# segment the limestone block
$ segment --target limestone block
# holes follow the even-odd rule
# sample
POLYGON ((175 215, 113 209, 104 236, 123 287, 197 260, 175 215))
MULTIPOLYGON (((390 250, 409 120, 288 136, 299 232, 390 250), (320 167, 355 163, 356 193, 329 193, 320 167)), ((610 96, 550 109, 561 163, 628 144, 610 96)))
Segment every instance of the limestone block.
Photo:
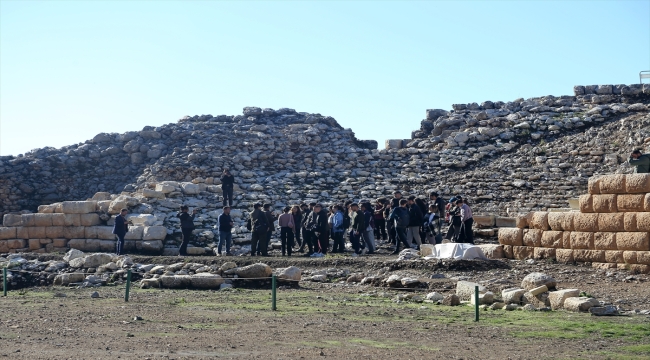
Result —
POLYGON ((403 146, 404 140, 400 139, 390 139, 385 141, 385 148, 388 149, 401 149, 403 146))
POLYGON ((52 214, 50 213, 37 213, 32 215, 34 215, 34 226, 42 226, 40 227, 52 226, 52 214))
POLYGON ((624 257, 623 255, 624 251, 616 250, 611 250, 609 251, 605 251, 605 261, 608 263, 624 263, 624 257))
POLYGON ((40 239, 40 243, 43 245, 49 244, 52 243, 52 239, 40 239))
POLYGON ((613 263, 604 263, 594 262, 590 264, 592 265, 592 267, 596 269, 606 270, 611 269, 615 269, 617 268, 617 264, 613 263))
POLYGON ((502 245, 492 244, 485 244, 481 245, 478 245, 482 250, 486 257, 490 259, 500 259, 505 257, 503 247, 502 245))
POLYGON ((65 214, 61 213, 53 213, 52 215, 51 213, 52 226, 66 226, 66 218, 65 214))
POLYGON ((144 197, 149 198, 154 198, 163 199, 165 198, 165 194, 163 192, 159 191, 152 190, 148 189, 143 189, 142 194, 144 197))
POLYGON ((549 294, 548 292, 543 292, 539 294, 535 295, 530 291, 526 291, 522 297, 522 303, 526 304, 530 304, 537 308, 541 308, 550 307, 550 302, 548 298, 549 294))
POLYGON ((529 223, 530 226, 535 229, 545 230, 550 230, 550 228, 548 222, 548 212, 534 212, 532 215, 531 220, 529 223))
POLYGON ((61 203, 62 212, 66 214, 85 214, 95 212, 97 207, 97 201, 92 200, 90 201, 65 201, 61 203))
POLYGON ((137 215, 128 215, 127 218, 130 221, 135 225, 151 226, 154 225, 157 220, 156 216, 155 216, 151 214, 139 214, 137 215))
POLYGON ((475 290, 475 286, 479 286, 479 293, 486 293, 487 289, 483 286, 477 283, 468 281, 458 281, 456 285, 456 294, 461 301, 467 301, 474 297, 475 290))
POLYGON ((474 226, 478 227, 479 228, 491 228, 495 226, 495 220, 496 220, 494 215, 475 215, 473 216, 474 222, 474 226))
POLYGON ((56 276, 54 280, 54 285, 67 286, 72 283, 80 283, 84 281, 85 277, 85 275, 81 273, 72 273, 68 274, 61 274, 56 276))
POLYGON ((114 240, 116 235, 112 234, 112 232, 113 228, 109 226, 95 226, 94 228, 93 226, 97 238, 103 240, 114 240))
POLYGON ((623 258, 625 263, 628 264, 636 264, 637 262, 637 252, 635 251, 623 251, 623 258))
POLYGON ((571 249, 594 249, 594 232, 581 232, 575 231, 571 233, 571 249))
POLYGON ((161 276, 160 279, 161 286, 164 288, 182 288, 187 287, 191 285, 191 275, 173 275, 171 276, 161 276))
POLYGON ((563 308, 569 311, 578 312, 587 312, 592 307, 597 306, 601 306, 597 299, 585 297, 569 297, 564 300, 563 308))
POLYGON ((62 248, 67 246, 68 244, 68 240, 66 239, 61 238, 59 239, 53 239, 52 242, 53 246, 58 248, 62 248))
POLYGON ((592 200, 594 212, 599 213, 617 213, 617 194, 601 194, 599 195, 592 195, 593 200, 592 200))
POLYGON ((7 240, 7 245, 9 249, 19 249, 26 248, 27 246, 27 240, 23 239, 9 239, 11 240, 7 240))
POLYGON ((101 221, 98 214, 94 213, 90 214, 81 214, 80 217, 81 226, 91 226, 100 225, 101 221))
POLYGON ((41 248, 41 246, 40 239, 29 239, 28 242, 28 246, 30 250, 37 250, 41 248))
POLYGON ((80 214, 64 214, 65 218, 65 225, 63 226, 81 226, 81 219, 80 214))
POLYGON ((70 248, 71 249, 75 249, 83 251, 85 248, 85 239, 70 239, 67 244, 70 248))
POLYGON ((87 226, 89 227, 85 227, 85 238, 88 239, 97 239, 97 231, 96 227, 92 226, 87 226))
POLYGON ((599 186, 601 194, 622 194, 626 193, 626 175, 622 174, 614 174, 610 175, 605 175, 599 179, 599 186))
POLYGON ((578 297, 581 291, 577 289, 563 289, 565 290, 560 290, 549 293, 549 297, 548 297, 550 304, 551 308, 554 310, 562 309, 564 305, 565 299, 573 297, 578 297))
POLYGON ((108 213, 109 211, 110 205, 112 202, 112 200, 103 200, 97 202, 97 207, 99 212, 108 213))
POLYGON ((555 248, 551 248, 535 247, 534 250, 533 255, 534 259, 540 260, 541 259, 552 259, 556 258, 556 250, 555 248))
POLYGON ((588 193, 591 194, 600 194, 600 185, 599 183, 601 176, 593 176, 589 178, 588 183, 588 193))
POLYGON ((510 288, 502 290, 502 299, 505 304, 521 304, 523 295, 526 291, 525 289, 517 288, 510 288))
POLYGON ((142 240, 143 236, 144 228, 143 226, 130 226, 128 231, 125 237, 125 240, 142 240))
POLYGON ((574 261, 579 262, 605 262, 605 250, 593 250, 575 249, 573 252, 574 261))
POLYGON ((553 277, 547 274, 538 272, 532 272, 524 277, 522 280, 521 287, 527 290, 531 290, 543 285, 547 286, 548 289, 555 289, 557 282, 553 277))
POLYGON ((225 274, 230 275, 236 275, 242 278, 250 278, 269 277, 272 275, 272 271, 271 267, 266 264, 262 263, 258 263, 250 265, 231 269, 224 272, 225 274))
POLYGON ((47 227, 45 228, 45 232, 46 238, 51 239, 63 238, 64 236, 64 227, 60 226, 50 226, 52 227, 47 227))
POLYGON ((515 221, 516 223, 516 227, 519 228, 524 229, 528 227, 528 220, 526 216, 517 216, 515 221))
POLYGON ((640 212, 644 211, 644 202, 645 194, 621 194, 617 196, 617 210, 620 212, 640 212))
POLYGON ((548 215, 548 220, 549 226, 552 230, 557 231, 572 230, 573 222, 573 214, 565 212, 550 212, 548 215), (571 228, 567 229, 563 228, 565 224, 570 225, 571 228), (567 216, 571 219, 566 220, 567 216))
MULTIPOLYGON (((495 302, 494 301, 494 295, 492 292, 488 291, 484 293, 479 293, 478 300, 479 305, 490 305, 495 302)), ((475 296, 470 297, 470 303, 471 305, 475 305, 475 296)))
POLYGON ((200 189, 199 185, 191 183, 192 182, 185 182, 181 183, 181 188, 183 192, 183 194, 188 195, 196 195, 200 193, 200 189))
POLYGON ((28 230, 28 238, 31 239, 35 239, 46 238, 46 234, 45 227, 29 227, 28 230))
POLYGON ((567 249, 571 249, 571 244, 570 237, 572 232, 570 231, 564 231, 563 233, 562 244, 562 248, 567 249))
POLYGON ((42 205, 38 206, 38 213, 45 213, 49 214, 54 213, 56 208, 59 205, 57 204, 53 204, 49 205, 42 205))
POLYGON ((100 250, 98 251, 107 252, 115 252, 116 250, 116 241, 114 240, 99 240, 99 246, 100 250))
POLYGON ((617 250, 616 239, 616 232, 598 232, 594 234, 594 248, 597 250, 617 250))
POLYGON ((521 246, 523 237, 523 229, 515 228, 499 228, 498 233, 498 239, 500 244, 505 245, 521 246))
POLYGON ((593 205, 593 195, 589 194, 584 194, 586 195, 581 195, 579 198, 579 202, 580 212, 583 213, 592 213, 594 212, 593 205))
POLYGON ((8 253, 9 251, 8 242, 5 240, 0 240, 0 253, 8 253))
POLYGON ((532 259, 534 256, 534 247, 524 246, 513 246, 513 258, 517 260, 521 260, 532 259))
POLYGON ((165 239, 167 235, 167 231, 166 227, 162 226, 147 226, 149 227, 144 227, 144 231, 142 239, 145 240, 163 240, 165 239))
POLYGON ((111 200, 111 194, 107 192, 98 192, 93 195, 92 200, 99 201, 97 202, 102 201, 111 200))
POLYGON ((645 251, 650 250, 650 240, 647 232, 619 232, 616 236, 616 242, 618 250, 645 251))
POLYGON ((634 232, 638 230, 637 227, 636 213, 630 212, 626 213, 624 213, 624 227, 625 231, 630 232, 634 232))
POLYGON ((68 227, 64 227, 64 232, 63 237, 69 239, 81 239, 85 237, 85 228, 80 226, 66 226, 68 227))
POLYGON ((35 226, 35 219, 34 214, 22 214, 22 226, 27 227, 31 227, 35 226))
POLYGON ((533 229, 525 229, 524 231, 523 229, 523 234, 522 243, 524 246, 537 247, 541 246, 541 239, 544 232, 543 230, 533 229))
POLYGON ((495 223, 496 227, 519 227, 517 224, 517 219, 512 217, 504 217, 496 216, 495 219, 495 223))
POLYGON ((62 203, 56 203, 55 206, 56 204, 55 211, 53 212, 58 213, 63 213, 62 207, 62 203))
POLYGON ((624 213, 598 213, 598 230, 602 232, 606 232, 610 231, 612 232, 621 231, 625 231, 624 218, 624 213))
POLYGON ((3 225, 6 227, 16 227, 23 226, 22 217, 21 215, 15 214, 5 214, 3 217, 3 225))
POLYGON ((557 262, 566 264, 575 262, 574 261, 573 254, 573 250, 569 249, 556 249, 556 260, 557 262))
POLYGON ((171 185, 163 184, 156 184, 155 190, 164 194, 167 194, 173 192, 175 189, 175 187, 171 185))
POLYGON ((16 227, 16 238, 21 239, 28 239, 29 237, 28 227, 16 227))
POLYGON ((637 251, 636 254, 636 259, 638 264, 649 265, 650 265, 650 251, 637 251))
POLYGON ((191 246, 187 248, 187 254, 190 255, 206 255, 206 253, 208 253, 204 247, 195 247, 191 246))
POLYGON ((563 231, 544 231, 541 238, 541 246, 545 248, 561 248, 563 244, 563 231))
MULTIPOLYGON (((88 252, 92 252, 101 251, 101 241, 103 240, 95 239, 85 239, 84 246, 84 250, 82 251, 88 252)), ((107 254, 101 254, 104 255, 109 255, 107 254)))
POLYGON ((190 282, 192 287, 196 288, 207 289, 218 289, 225 280, 220 276, 215 274, 207 273, 200 273, 191 276, 190 282))
POLYGON ((636 213, 636 219, 637 231, 646 231, 644 232, 650 231, 650 212, 638 212, 640 213, 636 213))
POLYGON ((625 186, 626 190, 625 192, 629 194, 642 193, 650 193, 650 174, 627 174, 626 177, 625 186))
MULTIPOLYGON (((137 241, 136 244, 136 249, 145 252, 150 252, 148 253, 154 252, 158 253, 163 250, 164 245, 162 240, 154 240, 148 241, 144 240, 146 241, 137 241)), ((189 246, 188 249, 189 251, 189 246)))
POLYGON ((505 258, 512 259, 514 258, 513 251, 513 246, 511 245, 503 245, 503 249, 505 258))
POLYGON ((650 212, 650 193, 646 193, 644 199, 644 211, 649 212, 650 212))
POLYGON ((17 234, 16 227, 0 227, 0 239, 4 240, 11 239, 15 239, 17 234))
POLYGON ((573 219, 574 225, 574 229, 579 232, 594 232, 598 231, 598 226, 599 214, 595 213, 575 213, 573 219))
POLYGON ((646 274, 650 273, 650 266, 648 265, 637 264, 633 264, 628 266, 631 273, 638 274, 646 274))

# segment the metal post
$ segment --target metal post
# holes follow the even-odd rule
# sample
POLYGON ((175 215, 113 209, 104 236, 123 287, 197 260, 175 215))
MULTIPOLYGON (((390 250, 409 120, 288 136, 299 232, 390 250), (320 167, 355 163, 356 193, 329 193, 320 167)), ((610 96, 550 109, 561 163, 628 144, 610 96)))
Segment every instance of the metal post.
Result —
POLYGON ((125 296, 125 302, 128 302, 129 300, 129 294, 131 282, 131 269, 128 269, 127 272, 127 278, 125 296))
POLYGON ((478 322, 479 320, 479 286, 475 286, 475 292, 474 296, 475 304, 475 320, 473 321, 478 322))
POLYGON ((276 296, 277 282, 276 277, 274 274, 272 277, 272 311, 276 311, 276 296))
POLYGON ((7 296, 7 269, 5 266, 3 269, 3 296, 7 296))

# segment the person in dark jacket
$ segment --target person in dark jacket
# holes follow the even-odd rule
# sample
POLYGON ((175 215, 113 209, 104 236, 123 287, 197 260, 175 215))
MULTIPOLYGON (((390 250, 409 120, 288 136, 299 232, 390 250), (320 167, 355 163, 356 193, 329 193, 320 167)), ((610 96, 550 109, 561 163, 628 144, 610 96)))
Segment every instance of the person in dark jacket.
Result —
POLYGON ((127 209, 121 209, 120 214, 116 216, 114 225, 112 233, 116 235, 118 239, 116 245, 116 255, 123 255, 124 244, 124 240, 125 236, 128 231, 128 222, 126 218, 128 211, 127 209))
MULTIPOLYGON (((263 244, 262 242, 258 243, 258 247, 257 254, 260 255, 263 253, 262 248, 263 247, 267 248, 270 242, 273 233, 275 229, 274 223, 276 219, 275 215, 271 209, 271 204, 264 204, 263 207, 264 213, 267 219, 268 230, 263 244)), ((267 254, 263 256, 268 256, 267 254)))
POLYGON ((393 208, 390 202, 386 200, 385 206, 383 211, 383 215, 385 220, 386 226, 386 230, 388 235, 388 239, 390 244, 395 244, 396 237, 396 233, 394 223, 394 221, 390 221, 389 218, 393 208))
POLYGON ((639 149, 633 151, 628 159, 628 164, 635 167, 634 173, 650 173, 650 157, 641 153, 639 149))
POLYGON ((400 202, 402 198, 402 195, 400 191, 395 191, 394 193, 394 197, 391 201, 391 207, 394 209, 400 206, 400 202))
POLYGON ((436 222, 437 233, 440 234, 441 232, 442 222, 445 216, 445 207, 446 205, 444 199, 440 196, 438 192, 431 192, 429 195, 430 203, 436 206, 436 212, 438 216, 437 223, 436 222))
MULTIPOLYGON (((268 222, 266 214, 261 210, 262 205, 257 202, 254 206, 254 210, 251 214, 248 221, 247 228, 252 232, 251 243, 251 256, 255 256, 258 246, 259 242, 265 242, 266 237, 268 232, 268 222)), ((262 255, 267 256, 268 254, 268 246, 266 247, 260 247, 261 252, 262 250, 262 255)))
POLYGON ((223 195, 223 206, 232 206, 233 202, 234 177, 228 169, 224 169, 223 173, 221 177, 221 183, 223 195))
POLYGON ((195 228, 194 223, 194 219, 198 209, 194 209, 191 216, 188 212, 189 208, 185 205, 180 207, 180 212, 177 213, 176 217, 180 218, 181 224, 182 238, 182 242, 178 253, 182 256, 187 256, 187 248, 192 236, 192 233, 195 228))
POLYGON ((407 208, 408 202, 406 199, 401 199, 398 207, 393 209, 389 217, 389 221, 393 221, 396 233, 396 243, 395 250, 391 253, 394 255, 400 253, 400 242, 404 244, 406 249, 410 247, 410 246, 407 240, 407 229, 410 224, 410 220, 409 209, 407 208))
POLYGON ((299 206, 295 205, 291 207, 291 213, 293 217, 294 223, 294 230, 293 228, 295 241, 299 247, 302 246, 301 236, 302 228, 302 220, 303 218, 302 213, 299 206))
POLYGON ((361 207, 364 215, 364 220, 366 227, 362 234, 362 238, 365 243, 368 250, 367 254, 374 254, 375 248, 376 250, 374 235, 374 219, 373 206, 369 203, 363 203, 361 207))
POLYGON ((446 239, 450 240, 453 242, 460 243, 465 241, 465 233, 463 224, 462 219, 462 215, 461 208, 463 203, 463 199, 457 199, 455 202, 453 207, 449 210, 450 220, 450 224, 449 228, 447 232, 446 239))
POLYGON ((308 249, 306 256, 310 256, 313 252, 313 245, 311 241, 312 235, 310 230, 308 229, 307 224, 311 210, 308 205, 303 203, 301 204, 302 220, 301 226, 302 232, 302 243, 298 251, 299 252, 303 252, 306 245, 308 249))
POLYGON ((387 240, 386 222, 384 216, 384 209, 388 201, 384 198, 380 198, 376 200, 376 204, 374 210, 374 236, 376 241, 383 240, 387 240))
POLYGON ((218 217, 219 231, 218 253, 219 257, 222 253, 222 247, 225 242, 226 249, 226 256, 232 256, 230 251, 232 240, 232 233, 231 233, 234 223, 230 215, 230 206, 223 207, 223 213, 218 217))
POLYGON ((315 220, 315 227, 312 228, 313 233, 313 237, 312 237, 315 250, 318 249, 318 252, 316 254, 326 255, 328 249, 329 243, 329 233, 328 212, 323 208, 321 204, 316 204, 310 216, 314 216, 315 220))
POLYGON ((424 216, 421 211, 419 206, 415 202, 415 196, 410 196, 408 199, 408 206, 410 221, 407 234, 407 241, 412 247, 414 240, 417 245, 417 249, 422 244, 420 234, 420 229, 423 223, 424 216))
POLYGON ((350 206, 349 216, 350 214, 350 238, 354 251, 358 256, 361 252, 361 247, 360 242, 361 234, 366 230, 365 218, 363 212, 359 210, 359 207, 357 203, 352 203, 350 206))

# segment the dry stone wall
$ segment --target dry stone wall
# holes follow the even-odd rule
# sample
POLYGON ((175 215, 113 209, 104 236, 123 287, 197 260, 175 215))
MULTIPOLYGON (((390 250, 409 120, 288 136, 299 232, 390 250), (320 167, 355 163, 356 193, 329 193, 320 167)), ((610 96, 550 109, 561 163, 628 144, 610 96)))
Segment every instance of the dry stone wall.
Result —
POLYGON ((499 229, 499 241, 503 246, 506 257, 520 260, 529 259, 555 259, 559 262, 568 263, 579 262, 590 263, 595 267, 607 269, 628 269, 642 273, 650 273, 650 174, 621 174, 592 177, 589 181, 589 194, 580 196, 580 211, 568 212, 531 212, 517 221, 517 227, 499 229))

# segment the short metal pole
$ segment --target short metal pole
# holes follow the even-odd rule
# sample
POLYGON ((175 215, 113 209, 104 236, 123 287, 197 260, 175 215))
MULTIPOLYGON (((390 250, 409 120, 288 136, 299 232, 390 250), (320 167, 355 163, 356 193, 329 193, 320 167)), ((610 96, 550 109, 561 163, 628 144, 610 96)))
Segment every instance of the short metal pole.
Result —
POLYGON ((3 269, 3 296, 7 296, 7 269, 5 266, 3 269))
POLYGON ((277 282, 276 277, 274 274, 272 277, 272 311, 276 311, 276 296, 277 282))
POLYGON ((131 269, 128 269, 127 272, 127 278, 125 296, 125 302, 128 302, 129 300, 129 294, 131 282, 131 269))
POLYGON ((475 320, 473 321, 478 322, 479 320, 479 286, 475 286, 474 301, 475 299, 475 320))

